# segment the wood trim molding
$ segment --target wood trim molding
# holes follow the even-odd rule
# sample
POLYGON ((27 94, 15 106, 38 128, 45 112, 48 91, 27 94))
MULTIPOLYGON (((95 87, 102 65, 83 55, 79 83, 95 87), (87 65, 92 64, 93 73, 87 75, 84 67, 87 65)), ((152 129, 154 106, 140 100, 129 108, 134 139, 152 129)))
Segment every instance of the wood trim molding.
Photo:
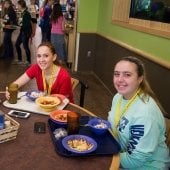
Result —
POLYGON ((147 33, 149 34, 158 36, 166 38, 170 38, 170 31, 168 31, 168 29, 170 30, 170 25, 168 24, 160 25, 159 27, 163 29, 155 29, 155 27, 149 27, 149 25, 159 25, 159 23, 153 22, 148 22, 145 20, 141 21, 143 20, 129 19, 129 23, 120 21, 112 20, 112 23, 117 25, 120 26, 127 28, 136 30, 142 32, 147 33), (143 25, 142 25, 138 23, 143 23, 143 25))
POLYGON ((95 114, 88 110, 83 107, 80 106, 76 104, 70 102, 69 105, 70 105, 83 111, 90 115, 90 116, 97 117, 96 114, 95 114))
POLYGON ((146 58, 166 68, 170 69, 170 62, 168 61, 166 61, 158 57, 147 53, 143 51, 133 47, 127 44, 113 38, 106 36, 97 33, 98 35, 109 40, 110 41, 119 45, 120 46, 129 50, 146 58))

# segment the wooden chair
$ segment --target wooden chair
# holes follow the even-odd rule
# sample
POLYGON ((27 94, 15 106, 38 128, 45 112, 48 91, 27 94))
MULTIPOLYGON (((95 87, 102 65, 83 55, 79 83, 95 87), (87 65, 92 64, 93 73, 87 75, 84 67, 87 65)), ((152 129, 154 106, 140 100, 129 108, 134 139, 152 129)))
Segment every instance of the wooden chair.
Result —
POLYGON ((110 170, 119 170, 120 168, 119 169, 120 165, 120 155, 118 154, 113 156, 111 165, 109 169, 110 170))
POLYGON ((166 117, 165 116, 166 128, 166 138, 167 136, 166 141, 167 145, 169 148, 170 150, 170 118, 166 117))
POLYGON ((79 84, 79 80, 75 78, 72 77, 71 79, 72 89, 74 90, 77 85, 79 84))
POLYGON ((84 104, 85 91, 88 87, 89 86, 85 83, 79 80, 78 78, 73 77, 72 76, 71 81, 73 92, 74 90, 79 83, 81 85, 80 90, 80 102, 79 104, 82 108, 84 104))

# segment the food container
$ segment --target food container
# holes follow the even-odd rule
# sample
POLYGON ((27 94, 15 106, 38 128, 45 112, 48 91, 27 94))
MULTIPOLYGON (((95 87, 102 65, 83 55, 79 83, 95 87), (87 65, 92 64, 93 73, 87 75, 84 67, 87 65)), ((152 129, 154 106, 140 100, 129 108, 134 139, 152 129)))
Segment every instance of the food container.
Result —
POLYGON ((4 128, 4 114, 0 109, 0 130, 4 128))
POLYGON ((8 124, 10 120, 10 127, 9 125, 6 127, 4 129, 0 130, 0 143, 1 143, 11 140, 15 139, 17 135, 20 124, 13 119, 7 115, 5 115, 5 122, 8 121, 8 124))
POLYGON ((28 91, 26 94, 26 95, 30 100, 34 101, 38 98, 42 96, 44 96, 44 92, 36 90, 31 90, 33 91, 28 91))
POLYGON ((111 126, 109 122, 105 120, 98 118, 92 118, 94 119, 90 119, 88 123, 88 125, 93 133, 97 134, 98 135, 102 135, 106 133, 111 126))
POLYGON ((61 103, 61 99, 57 97, 47 96, 44 96, 37 98, 35 101, 38 106, 39 104, 39 107, 45 111, 49 112, 55 110, 57 106, 61 103))
POLYGON ((56 110, 50 113, 50 118, 54 123, 57 127, 67 128, 67 113, 71 111, 65 110, 56 110))

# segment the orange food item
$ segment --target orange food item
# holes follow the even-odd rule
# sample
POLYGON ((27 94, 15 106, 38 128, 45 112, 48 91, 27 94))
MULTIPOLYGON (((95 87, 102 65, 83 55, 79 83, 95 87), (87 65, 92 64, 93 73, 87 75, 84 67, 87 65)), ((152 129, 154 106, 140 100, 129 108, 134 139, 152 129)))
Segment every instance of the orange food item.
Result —
POLYGON ((53 100, 49 101, 51 100, 45 100, 41 102, 41 104, 46 105, 54 105, 55 103, 55 101, 51 101, 53 100))
POLYGON ((65 121, 67 121, 67 114, 57 114, 55 117, 56 120, 65 121))

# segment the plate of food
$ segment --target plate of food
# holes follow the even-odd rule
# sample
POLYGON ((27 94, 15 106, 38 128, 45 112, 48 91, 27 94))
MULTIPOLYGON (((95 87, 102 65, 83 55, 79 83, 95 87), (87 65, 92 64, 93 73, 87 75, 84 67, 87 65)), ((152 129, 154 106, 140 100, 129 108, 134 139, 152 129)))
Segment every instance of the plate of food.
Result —
POLYGON ((44 96, 44 92, 36 90, 34 90, 26 92, 26 96, 31 100, 34 101, 38 98, 44 96))
POLYGON ((64 95, 60 94, 51 94, 50 96, 54 97, 58 97, 59 98, 63 101, 66 97, 64 95))
POLYGON ((69 135, 62 139, 62 143, 63 147, 69 151, 73 152, 74 153, 81 154, 85 154, 90 153, 96 150, 97 148, 97 144, 95 140, 90 137, 83 135, 69 135))

